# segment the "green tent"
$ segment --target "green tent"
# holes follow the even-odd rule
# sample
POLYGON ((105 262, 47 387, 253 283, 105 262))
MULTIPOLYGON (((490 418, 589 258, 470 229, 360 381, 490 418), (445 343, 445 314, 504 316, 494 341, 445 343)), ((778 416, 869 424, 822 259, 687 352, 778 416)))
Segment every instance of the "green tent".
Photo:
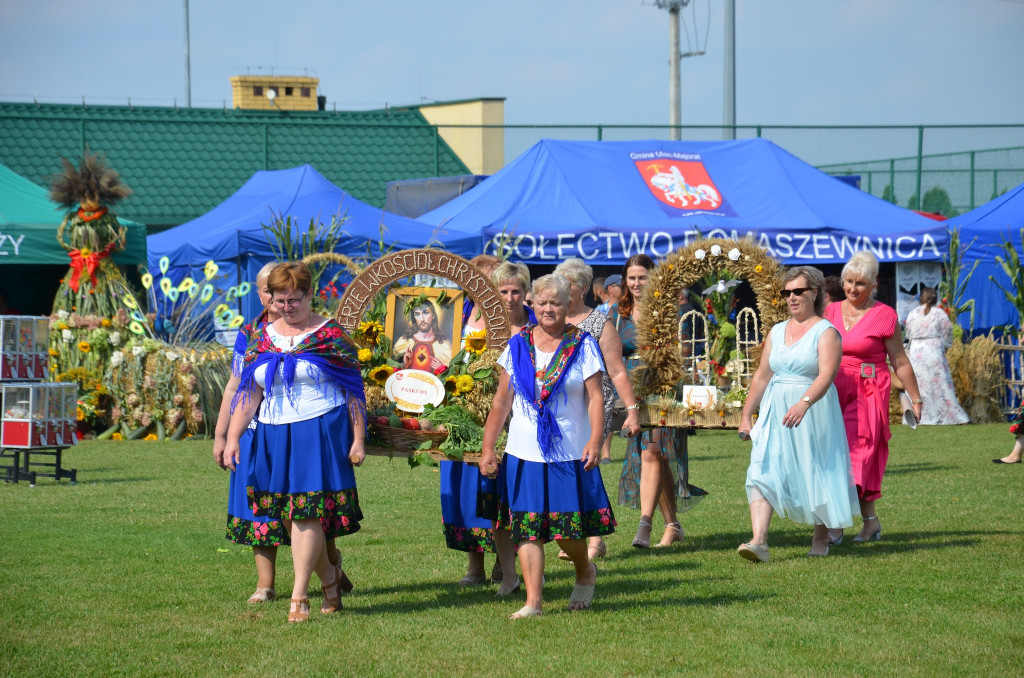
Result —
MULTIPOLYGON (((69 256, 56 239, 56 233, 66 214, 50 200, 46 190, 0 164, 0 288, 12 312, 36 315, 49 315, 61 279, 67 272, 70 262, 69 256)), ((126 249, 112 257, 113 261, 122 266, 146 264, 146 229, 144 225, 120 219, 127 228, 126 249)))
MULTIPOLYGON (((18 175, 0 164, 0 266, 5 267, 12 264, 57 264, 67 266, 69 262, 68 254, 57 241, 56 233, 65 216, 64 212, 50 200, 45 189, 18 175)), ((115 262, 122 265, 146 264, 146 230, 144 225, 120 219, 128 231, 126 249, 112 257, 115 262)))

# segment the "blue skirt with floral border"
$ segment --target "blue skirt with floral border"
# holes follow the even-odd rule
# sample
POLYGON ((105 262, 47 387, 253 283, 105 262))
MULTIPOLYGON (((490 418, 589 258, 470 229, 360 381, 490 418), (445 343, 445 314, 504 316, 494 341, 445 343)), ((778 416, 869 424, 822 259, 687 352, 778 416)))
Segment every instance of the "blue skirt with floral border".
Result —
POLYGON ((363 516, 360 510, 353 467, 347 456, 353 439, 347 406, 342 405, 311 419, 279 425, 260 423, 253 437, 254 452, 248 468, 248 495, 255 516, 289 520, 320 519, 328 538, 351 534, 359 530, 363 516))
POLYGON ((613 533, 616 523, 598 466, 586 472, 580 460, 549 463, 526 461, 506 452, 499 473, 499 528, 511 530, 513 543, 518 544, 524 541, 548 541, 566 539, 581 539, 592 536, 601 536, 613 533))
POLYGON ((448 549, 470 552, 495 552, 492 534, 492 521, 478 515, 479 494, 486 484, 495 485, 496 481, 485 477, 481 474, 477 465, 460 462, 442 461, 440 465, 440 494, 444 535, 448 549))
POLYGON ((226 538, 233 543, 251 546, 270 547, 290 544, 290 539, 280 520, 254 516, 247 494, 245 475, 250 463, 253 449, 253 428, 247 428, 240 439, 240 460, 236 470, 230 472, 226 538))

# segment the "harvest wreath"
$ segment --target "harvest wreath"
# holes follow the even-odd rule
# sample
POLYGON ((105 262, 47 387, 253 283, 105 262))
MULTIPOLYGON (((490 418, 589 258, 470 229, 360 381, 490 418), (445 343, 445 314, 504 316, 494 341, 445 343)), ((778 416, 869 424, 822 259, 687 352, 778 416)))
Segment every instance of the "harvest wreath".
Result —
POLYGON ((643 402, 639 413, 642 424, 651 426, 728 428, 738 426, 740 410, 733 394, 698 408, 675 399, 676 387, 687 377, 677 336, 678 300, 681 292, 716 271, 727 271, 749 282, 757 298, 757 309, 764 337, 776 323, 786 319, 789 312, 778 292, 783 270, 781 264, 751 238, 742 239, 702 238, 671 253, 651 272, 649 281, 639 302, 639 320, 637 324, 638 354, 643 364, 631 373, 636 394, 643 402))
MULTIPOLYGON (((413 465, 428 458, 473 461, 479 458, 483 428, 497 385, 496 361, 510 336, 511 325, 502 299, 490 280, 463 258, 440 250, 422 249, 397 252, 387 255, 365 269, 349 284, 337 310, 337 319, 350 333, 358 346, 366 397, 370 436, 367 442, 367 453, 386 456, 406 453, 413 465), (400 400, 388 396, 385 387, 402 365, 394 357, 392 340, 384 333, 389 291, 396 282, 423 272, 453 281, 467 294, 484 319, 486 330, 467 334, 464 347, 453 355, 444 369, 434 373, 443 389, 433 403, 422 406, 422 412, 402 409, 400 400)), ((446 302, 446 294, 432 296, 438 307, 446 302)), ((420 372, 424 380, 433 380, 432 372, 420 372)), ((416 370, 406 370, 410 379, 417 377, 416 370)), ((462 308, 451 308, 452 312, 461 314, 462 308)), ((453 344, 460 338, 452 337, 453 344)))

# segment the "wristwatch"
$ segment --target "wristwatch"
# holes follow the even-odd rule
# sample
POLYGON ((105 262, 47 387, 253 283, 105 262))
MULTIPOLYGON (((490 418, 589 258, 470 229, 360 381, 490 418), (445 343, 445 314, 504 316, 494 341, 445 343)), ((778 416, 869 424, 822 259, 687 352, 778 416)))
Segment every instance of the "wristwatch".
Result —
POLYGON ((800 399, 809 405, 812 404, 811 398, 805 395, 800 399))
POLYGON ((628 406, 624 409, 629 410, 639 410, 639 406, 638 404, 633 405, 628 406))

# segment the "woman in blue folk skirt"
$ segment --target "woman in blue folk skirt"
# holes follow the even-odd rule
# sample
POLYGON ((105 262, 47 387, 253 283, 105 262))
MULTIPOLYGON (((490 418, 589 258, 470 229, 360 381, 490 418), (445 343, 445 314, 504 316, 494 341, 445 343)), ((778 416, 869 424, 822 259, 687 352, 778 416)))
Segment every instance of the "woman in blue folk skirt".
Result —
MULTIPOLYGON (((515 551, 507 531, 494 528, 497 517, 498 492, 496 479, 481 475, 476 464, 442 461, 440 465, 440 487, 443 527, 448 549, 468 552, 467 574, 457 583, 463 586, 472 586, 486 583, 483 553, 497 552, 498 556, 491 574, 492 581, 501 583, 497 595, 503 597, 513 593, 520 588, 520 582, 514 571, 515 551)), ((533 311, 523 303, 530 281, 529 269, 521 263, 504 262, 491 271, 491 280, 498 289, 509 316, 513 333, 536 321, 533 311)), ((465 309, 463 321, 463 335, 486 330, 486 321, 472 303, 465 309)), ((470 261, 486 272, 476 261, 488 255, 483 255, 470 261)))
POLYGON ((245 353, 239 388, 235 398, 225 454, 232 467, 240 461, 239 439, 254 415, 259 412, 247 470, 247 492, 255 516, 281 520, 290 534, 295 572, 288 622, 305 622, 309 615, 308 584, 314 569, 321 580, 324 597, 321 612, 332 613, 341 609, 340 592, 344 582, 341 568, 330 564, 325 539, 357 532, 361 518, 353 468, 364 460, 365 402, 356 349, 343 327, 310 311, 311 276, 304 264, 291 262, 274 267, 267 282, 279 318, 263 328, 245 353))
POLYGON ((515 619, 541 615, 544 560, 543 544, 555 539, 575 567, 576 582, 570 598, 570 611, 586 610, 592 603, 597 572, 587 555, 587 538, 614 533, 615 521, 599 470, 604 419, 601 383, 604 368, 599 347, 593 337, 566 322, 570 290, 569 281, 558 275, 545 275, 534 282, 532 291, 537 322, 513 336, 498 362, 503 371, 485 428, 480 470, 487 475, 499 471, 499 526, 509 530, 516 545, 527 593, 526 604, 510 618, 515 619), (494 445, 511 411, 512 415, 503 463, 498 471, 494 445))
MULTIPOLYGON (((258 603, 273 600, 275 596, 275 565, 278 546, 289 544, 288 534, 279 520, 254 517, 247 496, 245 472, 230 471, 226 538, 234 543, 252 547, 258 576, 257 588, 247 602, 258 603)), ((234 348, 233 373, 226 386, 215 430, 213 454, 217 464, 226 469, 228 463, 224 456, 232 401, 237 390, 243 358, 249 342, 269 322, 273 322, 278 317, 271 304, 266 280, 277 261, 263 267, 256 277, 257 293, 265 309, 254 321, 239 329, 234 348)), ((247 468, 249 452, 256 423, 254 419, 240 439, 241 468, 247 468)))

